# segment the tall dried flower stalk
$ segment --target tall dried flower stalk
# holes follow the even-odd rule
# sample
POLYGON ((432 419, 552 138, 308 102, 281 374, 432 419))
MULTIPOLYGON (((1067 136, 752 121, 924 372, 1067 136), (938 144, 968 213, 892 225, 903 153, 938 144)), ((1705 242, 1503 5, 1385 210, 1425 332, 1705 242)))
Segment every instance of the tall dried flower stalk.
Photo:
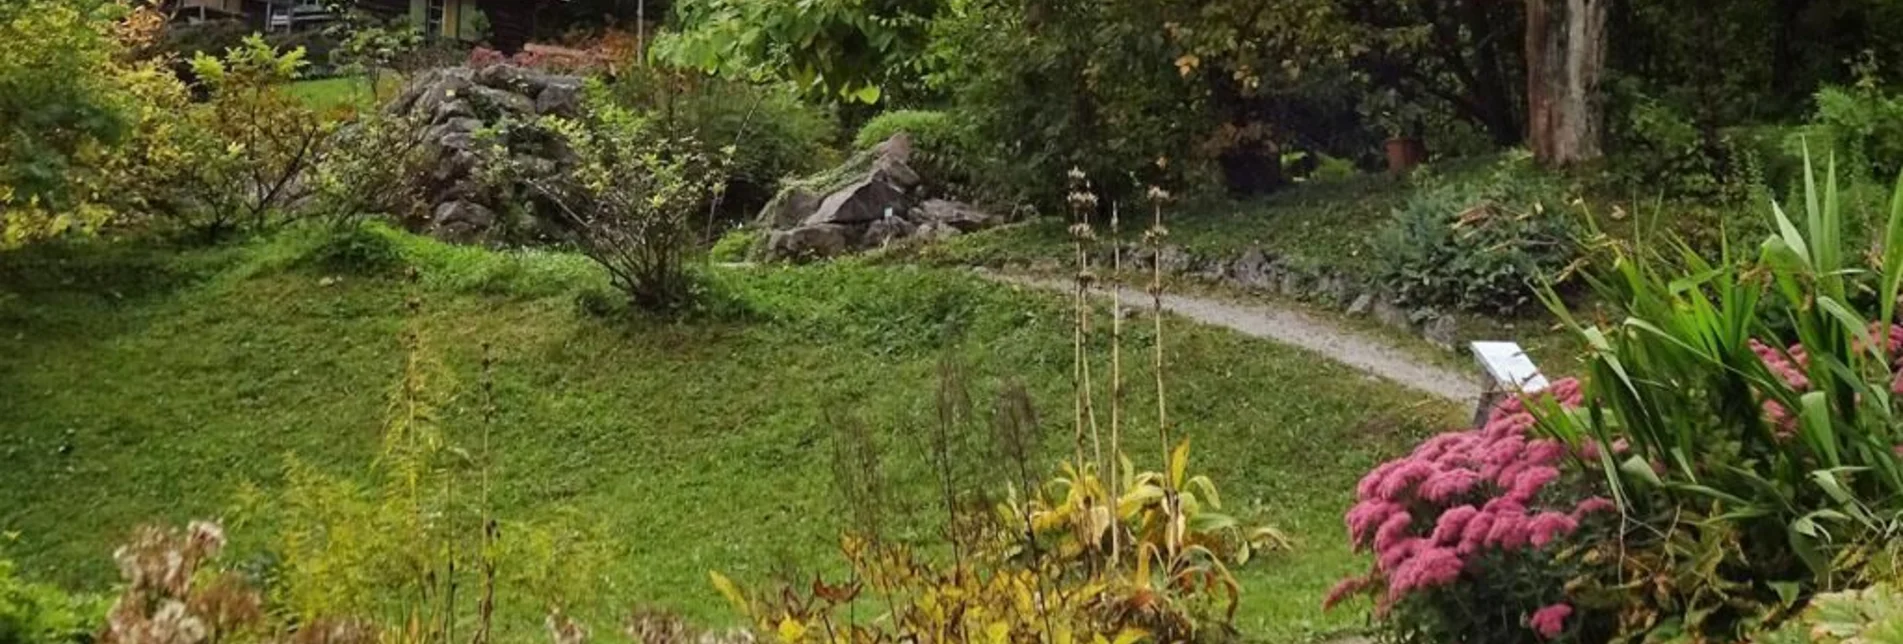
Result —
MULTIPOLYGON (((1110 223, 1112 246, 1112 268, 1109 287, 1112 295, 1111 321, 1111 401, 1109 414, 1110 434, 1109 462, 1100 464, 1113 503, 1121 495, 1122 453, 1120 443, 1121 419, 1125 396, 1121 367, 1121 349, 1123 309, 1121 303, 1121 289, 1120 277, 1122 270, 1121 254, 1120 215, 1118 204, 1113 202, 1110 223)), ((1118 567, 1121 552, 1122 530, 1114 528, 1111 532, 1112 546, 1109 564, 1113 571, 1118 567)), ((1117 508, 1113 504, 1112 511, 1114 516, 1117 508)))
MULTIPOLYGON (((1166 473, 1169 469, 1172 450, 1167 414, 1165 375, 1162 291, 1161 248, 1163 239, 1167 237, 1168 231, 1162 224, 1162 206, 1171 196, 1160 187, 1152 186, 1147 195, 1153 206, 1152 226, 1145 232, 1144 241, 1150 252, 1152 269, 1149 290, 1151 295, 1154 336, 1153 368, 1156 388, 1157 426, 1166 473)), ((1182 515, 1180 500, 1171 477, 1166 474, 1163 478, 1164 499, 1171 526, 1165 530, 1167 555, 1173 559, 1181 549, 1182 515)))
POLYGON ((1097 462, 1101 466, 1103 453, 1093 401, 1090 369, 1086 347, 1090 329, 1090 292, 1095 276, 1090 267, 1090 244, 1095 241, 1095 233, 1089 223, 1098 201, 1085 174, 1074 167, 1069 174, 1071 192, 1067 195, 1075 220, 1069 231, 1073 237, 1076 260, 1074 303, 1074 362, 1073 371, 1075 402, 1075 461, 1080 469, 1086 466, 1085 440, 1087 433, 1097 462))

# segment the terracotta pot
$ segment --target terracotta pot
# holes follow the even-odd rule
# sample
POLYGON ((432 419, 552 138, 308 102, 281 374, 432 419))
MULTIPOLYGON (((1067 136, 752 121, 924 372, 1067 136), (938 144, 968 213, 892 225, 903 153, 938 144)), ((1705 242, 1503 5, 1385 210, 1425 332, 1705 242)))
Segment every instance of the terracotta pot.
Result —
POLYGON ((1389 173, 1394 176, 1404 176, 1426 159, 1426 150, 1424 144, 1418 139, 1410 137, 1397 137, 1386 140, 1385 149, 1389 173))

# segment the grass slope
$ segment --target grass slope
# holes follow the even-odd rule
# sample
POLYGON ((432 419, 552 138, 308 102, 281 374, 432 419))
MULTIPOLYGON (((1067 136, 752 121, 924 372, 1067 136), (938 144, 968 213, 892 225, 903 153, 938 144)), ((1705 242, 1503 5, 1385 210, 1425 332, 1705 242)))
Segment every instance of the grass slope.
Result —
MULTIPOLYGON (((887 441, 890 474, 909 495, 930 495, 914 436, 932 424, 937 361, 945 350, 963 360, 981 404, 1006 381, 1025 382, 1037 402, 1055 455, 1069 439, 1070 320, 1061 302, 944 271, 840 264, 721 273, 712 279, 719 312, 685 323, 589 315, 575 302, 602 287, 600 276, 578 256, 453 248, 387 231, 376 233, 421 275, 417 281, 325 271, 317 234, 291 234, 227 249, 174 251, 104 243, 0 255, 0 508, 0 529, 21 534, 14 553, 27 572, 75 587, 100 588, 111 580, 110 549, 135 523, 219 515, 243 481, 269 488, 280 479, 286 454, 338 473, 361 472, 377 448, 382 418, 401 363, 400 329, 419 323, 431 352, 456 374, 443 420, 455 440, 472 447, 479 417, 472 392, 482 342, 494 345, 500 417, 493 429, 497 511, 522 518, 565 512, 598 519, 614 541, 614 606, 653 602, 715 624, 735 619, 705 581, 708 569, 759 581, 784 562, 830 562, 841 513, 830 483, 829 419, 850 413, 887 441), (407 320, 403 301, 414 294, 423 312, 407 320)), ((1242 573, 1246 594, 1238 626, 1253 639, 1290 641, 1358 624, 1354 612, 1320 613, 1319 598, 1336 579, 1367 565, 1346 550, 1339 519, 1359 474, 1425 432, 1454 422, 1459 412, 1292 349, 1171 321, 1167 339, 1172 417, 1197 444, 1192 468, 1215 478, 1231 513, 1268 521, 1299 541, 1298 551, 1257 560, 1242 573)), ((1128 340, 1133 409, 1149 410, 1148 332, 1128 340)), ((1157 462, 1150 426, 1138 420, 1129 443, 1138 462, 1157 462)))

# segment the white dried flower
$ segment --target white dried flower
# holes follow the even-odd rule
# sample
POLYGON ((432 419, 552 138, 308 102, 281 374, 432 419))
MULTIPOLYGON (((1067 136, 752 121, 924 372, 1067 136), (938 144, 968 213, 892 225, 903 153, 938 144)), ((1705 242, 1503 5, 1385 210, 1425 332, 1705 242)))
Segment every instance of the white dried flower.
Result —
POLYGON ((1148 191, 1147 195, 1149 199, 1155 202, 1163 202, 1168 201, 1171 197, 1170 193, 1158 186, 1151 186, 1148 191))

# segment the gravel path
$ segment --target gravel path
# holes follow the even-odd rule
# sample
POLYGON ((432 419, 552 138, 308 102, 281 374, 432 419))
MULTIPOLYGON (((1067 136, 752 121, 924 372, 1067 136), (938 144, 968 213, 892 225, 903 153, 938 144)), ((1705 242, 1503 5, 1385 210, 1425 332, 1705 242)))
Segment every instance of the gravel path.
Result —
MULTIPOLYGON (((1483 389, 1476 375, 1454 371, 1416 359, 1383 339, 1339 328, 1291 307, 1274 304, 1247 305, 1206 298, 1167 294, 1162 297, 1163 309, 1200 323, 1228 328, 1246 335, 1267 339, 1309 350, 1360 370, 1427 393, 1470 406, 1478 403, 1483 389)), ((998 282, 1063 293, 1074 292, 1075 284, 1063 280, 1007 275, 986 271, 981 276, 998 282)), ((1127 306, 1149 307, 1150 298, 1147 293, 1124 286, 1122 295, 1127 306)), ((1109 297, 1108 291, 1096 291, 1097 296, 1109 297)))

